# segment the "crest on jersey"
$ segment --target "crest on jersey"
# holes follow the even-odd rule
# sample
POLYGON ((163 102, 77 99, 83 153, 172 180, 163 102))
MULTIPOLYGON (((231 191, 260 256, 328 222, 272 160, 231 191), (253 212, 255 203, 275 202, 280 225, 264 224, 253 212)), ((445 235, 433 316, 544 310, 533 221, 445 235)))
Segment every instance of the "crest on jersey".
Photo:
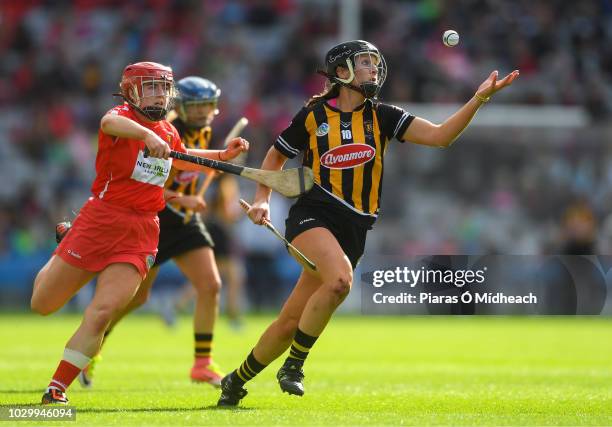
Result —
POLYGON ((317 128, 316 132, 316 136, 321 137, 327 135, 329 131, 329 126, 327 123, 323 123, 317 128))

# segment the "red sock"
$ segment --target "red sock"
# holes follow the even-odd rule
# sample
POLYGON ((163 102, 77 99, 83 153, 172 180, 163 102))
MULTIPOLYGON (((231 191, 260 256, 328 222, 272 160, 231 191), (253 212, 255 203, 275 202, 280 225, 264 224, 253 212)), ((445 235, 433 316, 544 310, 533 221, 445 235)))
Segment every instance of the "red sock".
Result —
POLYGON ((63 392, 64 392, 76 378, 82 370, 86 367, 90 360, 88 356, 74 350, 66 348, 64 351, 64 355, 57 368, 48 387, 53 387, 58 389, 63 392))
POLYGON ((54 387, 60 389, 60 391, 65 392, 65 391, 79 374, 81 369, 68 362, 64 360, 61 360, 56 371, 55 372, 51 381, 49 384, 49 387, 54 387))

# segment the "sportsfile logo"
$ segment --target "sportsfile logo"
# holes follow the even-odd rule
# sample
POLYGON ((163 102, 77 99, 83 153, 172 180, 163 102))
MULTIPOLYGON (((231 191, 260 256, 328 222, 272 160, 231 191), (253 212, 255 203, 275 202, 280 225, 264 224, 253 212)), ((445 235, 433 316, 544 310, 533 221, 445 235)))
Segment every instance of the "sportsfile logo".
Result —
POLYGON ((332 149, 324 153, 320 158, 320 164, 330 169, 344 169, 356 167, 375 159, 376 149, 366 144, 353 143, 339 146, 332 149))

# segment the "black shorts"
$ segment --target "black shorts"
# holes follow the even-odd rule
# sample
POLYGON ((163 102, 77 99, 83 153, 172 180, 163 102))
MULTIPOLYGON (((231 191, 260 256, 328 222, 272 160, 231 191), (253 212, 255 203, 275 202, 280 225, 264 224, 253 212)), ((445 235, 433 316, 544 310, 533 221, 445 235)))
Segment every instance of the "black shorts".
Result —
POLYGON ((357 223, 352 216, 358 214, 347 214, 345 209, 340 209, 328 203, 318 203, 310 201, 298 200, 298 202, 291 207, 288 217, 285 222, 286 226, 285 238, 290 242, 303 232, 316 227, 322 227, 328 230, 332 233, 351 262, 353 269, 355 269, 364 252, 367 232, 369 228, 357 223))
POLYGON ((206 227, 212 239, 215 243, 214 248, 215 256, 218 258, 228 258, 232 253, 232 236, 227 226, 220 221, 212 217, 206 219, 206 227))
POLYGON ((214 248, 214 243, 204 224, 197 215, 193 215, 191 220, 188 224, 183 224, 183 217, 177 214, 166 208, 158 214, 160 221, 160 235, 158 247, 158 252, 154 266, 159 266, 168 260, 181 255, 192 250, 204 247, 209 247, 214 248))

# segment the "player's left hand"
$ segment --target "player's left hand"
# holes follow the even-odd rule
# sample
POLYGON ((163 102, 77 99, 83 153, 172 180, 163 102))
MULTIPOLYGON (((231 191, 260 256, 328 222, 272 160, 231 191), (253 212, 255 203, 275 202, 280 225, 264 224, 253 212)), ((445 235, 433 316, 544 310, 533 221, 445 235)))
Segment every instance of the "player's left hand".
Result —
POLYGON ((519 75, 519 70, 515 70, 509 74, 501 80, 498 80, 498 70, 492 72, 488 78, 481 84, 476 92, 480 97, 487 98, 491 96, 497 92, 505 87, 510 85, 519 75))
POLYGON ((226 148, 223 152, 223 159, 228 159, 226 160, 232 159, 236 157, 243 152, 248 151, 249 147, 249 142, 242 138, 238 137, 230 140, 226 148))

